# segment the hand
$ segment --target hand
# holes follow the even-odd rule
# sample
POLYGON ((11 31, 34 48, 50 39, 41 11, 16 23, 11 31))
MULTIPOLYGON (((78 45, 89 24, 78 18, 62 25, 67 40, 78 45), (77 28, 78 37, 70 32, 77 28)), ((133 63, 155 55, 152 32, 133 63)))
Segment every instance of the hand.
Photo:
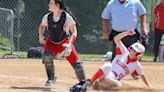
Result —
POLYGON ((60 57, 66 57, 70 55, 72 51, 71 44, 72 43, 64 43, 63 45, 64 49, 60 55, 60 57))
POLYGON ((146 29, 147 28, 142 28, 141 31, 142 31, 142 35, 148 35, 148 33, 146 29))
POLYGON ((154 88, 150 83, 148 87, 152 90, 154 90, 154 88))
POLYGON ((149 36, 145 35, 142 35, 141 37, 141 41, 144 46, 146 47, 146 44, 150 43, 149 42, 149 36))
POLYGON ((129 29, 127 32, 128 35, 133 35, 137 33, 133 30, 135 29, 129 29))
POLYGON ((109 32, 104 32, 103 30, 102 35, 101 39, 102 38, 103 39, 107 39, 108 41, 109 37, 109 32))
POLYGON ((46 42, 43 38, 39 38, 39 43, 44 45, 46 42))

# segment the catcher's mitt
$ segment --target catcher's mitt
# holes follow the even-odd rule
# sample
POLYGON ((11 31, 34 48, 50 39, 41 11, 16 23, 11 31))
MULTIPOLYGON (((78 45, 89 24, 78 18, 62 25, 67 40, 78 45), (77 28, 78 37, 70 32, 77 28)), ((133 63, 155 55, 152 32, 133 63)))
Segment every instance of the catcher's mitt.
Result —
POLYGON ((66 57, 70 55, 72 51, 71 45, 67 44, 69 43, 64 43, 63 45, 64 49, 61 53, 59 57, 64 58, 62 57, 66 57))

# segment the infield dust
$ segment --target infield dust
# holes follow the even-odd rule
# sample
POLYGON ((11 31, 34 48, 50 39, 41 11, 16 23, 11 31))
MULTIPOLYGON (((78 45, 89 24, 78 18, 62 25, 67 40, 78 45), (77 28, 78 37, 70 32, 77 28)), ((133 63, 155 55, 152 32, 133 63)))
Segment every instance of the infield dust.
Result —
MULTIPOLYGON (((47 78, 46 77, 44 66, 41 61, 41 59, 0 59, 0 92, 69 92, 69 87, 78 82, 75 75, 74 71, 70 64, 65 60, 55 60, 54 63, 56 68, 56 72, 57 80, 56 84, 51 87, 47 87, 43 85, 45 84, 47 78)), ((123 84, 122 89, 119 91, 113 91, 116 92, 164 92, 164 86, 163 88, 164 80, 164 63, 146 62, 142 62, 143 68, 147 77, 153 86, 155 90, 151 90, 145 85, 141 79, 137 80, 133 80, 130 75, 128 76, 121 81, 123 84)), ((84 61, 84 64, 87 78, 90 78, 93 73, 95 73, 98 68, 106 62, 102 61, 95 61, 97 62, 91 61, 84 61)), ((91 88, 86 92, 114 92, 112 91, 94 90, 91 88)))

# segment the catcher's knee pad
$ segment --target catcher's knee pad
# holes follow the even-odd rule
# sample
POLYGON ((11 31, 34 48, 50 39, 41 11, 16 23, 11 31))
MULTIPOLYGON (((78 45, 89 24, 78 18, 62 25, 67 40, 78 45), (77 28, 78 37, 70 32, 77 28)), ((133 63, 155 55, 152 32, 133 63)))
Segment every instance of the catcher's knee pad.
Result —
POLYGON ((85 79, 85 74, 82 62, 79 60, 75 61, 72 65, 72 66, 74 69, 77 77, 79 81, 81 81, 85 79))
POLYGON ((43 61, 43 62, 45 66, 46 71, 48 79, 49 80, 54 80, 54 74, 55 76, 54 70, 55 72, 55 67, 53 63, 53 52, 49 50, 49 51, 44 52, 43 61))
POLYGON ((43 55, 43 63, 48 62, 53 62, 53 52, 50 50, 46 51, 45 51, 43 55))

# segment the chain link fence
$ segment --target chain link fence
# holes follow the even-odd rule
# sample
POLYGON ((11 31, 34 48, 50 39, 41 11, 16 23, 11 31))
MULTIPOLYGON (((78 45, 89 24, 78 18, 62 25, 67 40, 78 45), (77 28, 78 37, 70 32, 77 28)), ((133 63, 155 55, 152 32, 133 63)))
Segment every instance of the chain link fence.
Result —
MULTIPOLYGON (((28 52, 29 48, 34 47, 40 47, 39 43, 38 42, 38 28, 41 21, 43 17, 47 12, 48 14, 48 0, 0 0, 0 8, 5 8, 10 9, 12 10, 14 14, 14 18, 13 37, 13 42, 14 52, 15 52, 22 57, 26 57, 28 52)), ((101 14, 104 8, 109 0, 80 0, 82 1, 76 0, 65 0, 66 5, 67 5, 76 16, 80 24, 79 26, 78 24, 78 36, 75 45, 76 48, 78 53, 97 54, 103 54, 112 49, 109 42, 101 39, 101 14)), ((148 25, 151 21, 151 18, 154 5, 160 0, 141 0, 144 4, 147 9, 148 13, 147 15, 148 19, 148 25)), ((8 50, 0 49, 0 56, 4 55, 7 51, 8 50)), ((2 41, 0 44, 1 45, 5 46, 3 47, 9 47, 6 45, 2 45, 4 44, 9 42, 2 41)), ((3 40, 10 40, 10 37, 7 38, 3 40)), ((0 19, 0 23, 4 23, 2 21, 4 20, 0 19)), ((1 16, 0 14, 1 18, 3 18, 2 14, 1 16)), ((2 31, 0 31, 0 34, 2 34, 2 31)), ((2 39, 0 36, 0 42, 2 39)))
POLYGON ((11 53, 7 53, 2 56, 4 57, 8 55, 11 55, 13 52, 14 45, 13 42, 13 34, 14 36, 13 32, 14 20, 14 15, 12 10, 10 9, 4 8, 0 8, 0 17, 1 15, 0 20, 0 44, 1 42, 0 47, 0 49, 7 50, 11 51, 9 52, 11 53))

